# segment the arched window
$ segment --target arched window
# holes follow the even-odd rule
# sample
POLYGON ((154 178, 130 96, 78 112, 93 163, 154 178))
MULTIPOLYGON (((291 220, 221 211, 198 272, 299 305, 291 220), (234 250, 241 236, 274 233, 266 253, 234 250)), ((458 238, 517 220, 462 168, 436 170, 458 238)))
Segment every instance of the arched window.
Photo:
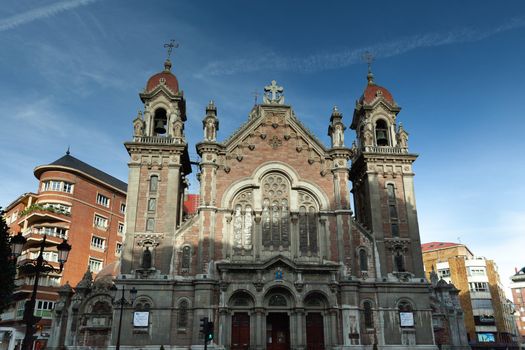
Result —
POLYGON ((387 189, 388 201, 390 202, 394 202, 395 204, 396 199, 395 192, 395 188, 394 184, 390 183, 388 184, 387 185, 387 189))
POLYGON ((167 130, 167 114, 166 110, 162 108, 159 108, 155 110, 154 118, 153 133, 154 136, 165 135, 167 130))
POLYGON ((159 179, 157 175, 153 175, 150 177, 149 190, 151 192, 156 192, 158 188, 158 181, 159 179))
POLYGON ((150 198, 148 201, 148 211, 153 212, 155 211, 156 207, 156 198, 150 198))
POLYGON ((187 327, 188 319, 188 308, 189 304, 187 300, 184 299, 179 302, 178 313, 177 327, 180 328, 185 328, 187 327))
POLYGON ((152 232, 154 231, 155 221, 153 218, 148 218, 146 222, 146 231, 148 232, 152 232))
POLYGON ((363 304, 363 308, 364 318, 365 328, 374 328, 372 304, 370 301, 365 301, 363 304))
POLYGON ((391 229, 392 237, 399 237, 399 227, 398 222, 399 218, 398 215, 396 198, 395 189, 395 185, 389 182, 386 187, 389 210, 389 213, 391 225, 391 229))
POLYGON ((363 271, 368 271, 368 258, 367 253, 365 249, 360 249, 359 252, 359 260, 360 270, 363 271))
POLYGON ((271 306, 287 306, 287 302, 285 297, 283 295, 279 294, 275 294, 270 297, 268 305, 271 306))
POLYGON ((290 186, 288 180, 280 174, 270 174, 263 179, 262 184, 263 195, 262 226, 262 238, 264 248, 271 248, 276 249, 282 247, 287 250, 290 244, 289 239, 289 192, 290 186))
POLYGON ((389 146, 388 129, 387 123, 382 119, 379 119, 376 123, 375 133, 376 135, 376 142, 377 146, 389 146))
POLYGON ((253 223, 254 217, 252 206, 252 190, 247 190, 240 193, 236 198, 234 202, 233 227, 233 245, 235 249, 239 249, 252 250, 253 223))
POLYGON ((300 202, 299 211, 299 249, 302 254, 312 253, 315 254, 318 252, 318 230, 317 205, 312 196, 304 192, 299 192, 299 204, 300 202))
POLYGON ((182 270, 181 272, 185 273, 189 272, 190 268, 191 260, 191 247, 188 245, 187 245, 182 248, 181 271, 182 270))
POLYGON ((400 320, 400 326, 403 327, 414 327, 415 324, 413 308, 410 302, 406 301, 400 301, 398 305, 398 308, 400 320))

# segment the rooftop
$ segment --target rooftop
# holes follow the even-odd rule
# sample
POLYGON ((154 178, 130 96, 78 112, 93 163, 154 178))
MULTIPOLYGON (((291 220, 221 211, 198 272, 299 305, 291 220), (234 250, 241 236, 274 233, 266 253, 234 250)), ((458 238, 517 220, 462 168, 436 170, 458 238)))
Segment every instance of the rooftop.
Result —
POLYGON ((124 182, 92 166, 72 156, 67 151, 66 155, 49 164, 36 167, 34 171, 35 176, 38 178, 43 171, 54 168, 68 168, 83 173, 96 179, 110 186, 115 188, 124 193, 128 192, 127 191, 127 184, 124 182))

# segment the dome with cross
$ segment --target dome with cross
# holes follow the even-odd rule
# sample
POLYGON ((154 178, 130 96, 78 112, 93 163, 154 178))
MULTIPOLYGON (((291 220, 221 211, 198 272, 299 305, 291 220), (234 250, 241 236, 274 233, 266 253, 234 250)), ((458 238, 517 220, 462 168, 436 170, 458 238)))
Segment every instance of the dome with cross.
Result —
POLYGON ((179 91, 179 86, 178 81, 175 75, 171 71, 171 66, 172 66, 171 62, 168 58, 164 64, 164 71, 156 74, 150 77, 146 85, 145 92, 151 92, 160 85, 163 85, 169 89, 172 93, 177 94, 179 91))
POLYGON ((359 102, 362 104, 369 104, 378 98, 382 97, 391 104, 395 104, 392 94, 385 88, 381 86, 375 84, 373 75, 370 70, 367 76, 368 83, 361 97, 359 102))

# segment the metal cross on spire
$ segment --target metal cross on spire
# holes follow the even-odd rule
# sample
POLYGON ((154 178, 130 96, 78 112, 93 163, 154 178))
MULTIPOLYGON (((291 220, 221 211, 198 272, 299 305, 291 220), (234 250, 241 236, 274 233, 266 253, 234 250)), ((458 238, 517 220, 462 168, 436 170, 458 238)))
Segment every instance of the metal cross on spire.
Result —
POLYGON ((373 75, 371 67, 372 63, 374 60, 374 56, 371 52, 367 51, 365 51, 362 56, 363 60, 368 63, 368 72, 367 76, 368 84, 370 85, 374 85, 373 75))
POLYGON ((171 38, 170 43, 168 43, 164 44, 164 48, 167 48, 168 54, 168 58, 167 58, 169 61, 173 48, 178 48, 179 46, 179 44, 174 41, 176 40, 172 39, 171 38))
POLYGON ((374 60, 375 57, 374 56, 371 52, 367 51, 366 51, 362 54, 362 58, 366 63, 367 61, 368 67, 368 71, 371 72, 371 65, 374 60))

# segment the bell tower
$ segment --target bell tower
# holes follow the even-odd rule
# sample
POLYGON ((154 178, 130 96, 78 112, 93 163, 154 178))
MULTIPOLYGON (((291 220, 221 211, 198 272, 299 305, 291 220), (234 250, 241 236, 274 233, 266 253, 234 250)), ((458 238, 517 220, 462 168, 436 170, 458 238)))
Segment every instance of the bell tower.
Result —
POLYGON ((120 273, 140 275, 142 279, 152 275, 166 275, 175 273, 171 270, 173 255, 173 241, 175 233, 182 219, 184 192, 186 185, 185 176, 191 172, 187 144, 184 133, 184 123, 186 119, 186 105, 183 93, 179 88, 178 80, 171 70, 172 64, 168 57, 164 64, 164 70, 154 75, 148 80, 145 88, 139 95, 144 105, 143 109, 133 121, 133 140, 124 144, 130 156, 128 189, 126 215, 126 235, 120 273))
POLYGON ((412 165, 418 155, 409 152, 407 141, 409 136, 397 120, 397 116, 401 109, 394 100, 391 93, 387 89, 376 84, 372 73, 369 68, 367 85, 362 96, 356 103, 351 128, 356 131, 357 140, 352 147, 352 161, 350 176, 357 220, 368 228, 373 234, 377 245, 381 276, 386 277, 391 274, 401 277, 424 277, 413 180, 414 176, 412 165))

